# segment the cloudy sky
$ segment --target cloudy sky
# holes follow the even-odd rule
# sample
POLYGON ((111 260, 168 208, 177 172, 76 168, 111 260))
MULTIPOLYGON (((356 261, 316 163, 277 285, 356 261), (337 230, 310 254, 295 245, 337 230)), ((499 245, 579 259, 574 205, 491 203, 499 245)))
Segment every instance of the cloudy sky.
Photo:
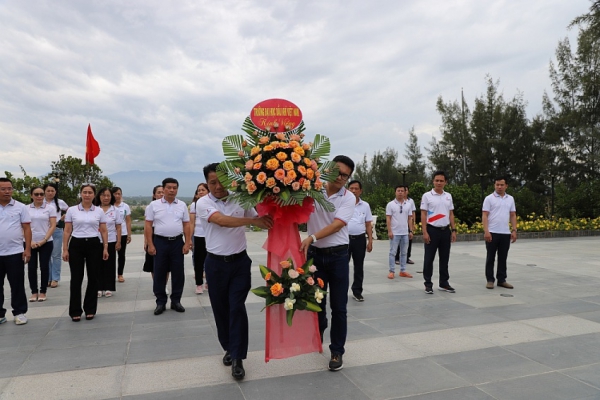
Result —
POLYGON ((310 0, 250 1, 239 0, 34 1, 0 0, 0 171, 18 172, 21 164, 31 176, 46 173, 60 154, 84 158, 87 126, 89 122, 102 150, 96 161, 105 174, 137 169, 147 171, 200 171, 204 164, 222 160, 221 140, 227 135, 241 133, 240 127, 254 105, 268 98, 285 98, 301 108, 309 138, 318 133, 331 137, 332 155, 345 154, 357 161, 391 145, 403 155, 409 129, 414 126, 423 150, 433 135, 439 136, 440 118, 435 109, 436 99, 457 100, 463 87, 468 104, 485 92, 485 74, 500 80, 500 88, 507 100, 520 91, 524 93, 530 118, 540 112, 543 91, 551 91, 548 68, 559 40, 567 36, 574 39, 577 32, 566 27, 574 17, 588 11, 590 0, 310 0))

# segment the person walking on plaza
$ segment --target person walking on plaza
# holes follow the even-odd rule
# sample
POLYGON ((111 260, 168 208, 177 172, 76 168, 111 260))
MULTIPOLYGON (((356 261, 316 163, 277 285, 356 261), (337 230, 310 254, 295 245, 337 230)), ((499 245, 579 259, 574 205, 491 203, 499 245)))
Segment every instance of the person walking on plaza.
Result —
POLYGON ((207 254, 205 262, 206 277, 210 284, 209 296, 217 329, 218 339, 225 353, 222 361, 225 366, 231 366, 233 379, 241 380, 246 376, 242 361, 247 358, 249 330, 245 301, 251 286, 251 260, 246 252, 247 244, 245 233, 245 226, 252 225, 269 230, 273 224, 272 218, 268 216, 259 217, 254 209, 245 210, 236 202, 227 201, 228 192, 219 181, 216 171, 218 162, 204 166, 203 172, 209 189, 209 194, 200 198, 196 203, 196 218, 200 220, 205 232, 207 254))
POLYGON ((412 205, 406 198, 406 187, 401 185, 395 188, 395 199, 389 202, 386 206, 386 223, 390 242, 389 259, 389 268, 388 279, 394 279, 395 273, 395 255, 398 250, 400 253, 400 268, 399 277, 411 278, 413 277, 410 273, 406 271, 407 257, 407 252, 409 241, 413 237, 414 223, 412 205))
POLYGON ((509 289, 513 289, 513 285, 506 282, 507 274, 507 257, 511 242, 514 243, 517 239, 517 219, 514 198, 505 192, 508 187, 506 177, 499 177, 495 179, 495 191, 484 199, 482 210, 482 222, 484 230, 484 236, 487 252, 485 268, 485 272, 487 281, 486 288, 490 289, 494 289, 494 264, 496 256, 498 257, 496 274, 497 286, 509 289))
POLYGON ((7 311, 4 307, 4 278, 6 277, 10 286, 11 294, 11 306, 15 324, 20 325, 26 324, 28 320, 26 316, 28 306, 24 283, 25 277, 25 263, 29 262, 31 255, 31 248, 32 236, 30 223, 31 221, 27 206, 22 203, 12 199, 13 190, 12 182, 9 178, 4 177, 0 179, 0 278, 2 285, 0 292, 0 324, 8 322, 5 316, 7 311))
MULTIPOLYGON (((197 187, 196 194, 197 198, 190 206, 190 218, 191 224, 194 228, 193 243, 193 260, 196 286, 195 293, 201 295, 204 291, 204 265, 206 257, 206 243, 204 230, 201 219, 196 217, 197 203, 200 198, 203 197, 209 193, 208 185, 205 183, 200 183, 197 187)), ((205 289, 208 289, 207 284, 205 289)))
POLYGON ((454 210, 452 196, 443 190, 447 182, 447 177, 444 171, 436 171, 433 175, 433 189, 423 194, 420 206, 424 246, 424 254, 423 271, 425 290, 426 294, 433 294, 433 285, 431 280, 433 273, 433 263, 437 252, 439 252, 439 290, 451 293, 455 293, 455 289, 449 284, 449 277, 448 266, 450 254, 451 243, 456 241, 456 228, 453 210, 454 210))
POLYGON ((106 187, 99 190, 94 200, 94 205, 101 208, 106 217, 106 223, 108 242, 108 259, 102 261, 98 273, 98 297, 111 297, 116 290, 115 281, 117 273, 117 254, 121 245, 121 226, 123 222, 119 210, 114 206, 115 202, 115 197, 109 188, 106 187))
POLYGON ((69 315, 73 322, 79 322, 84 311, 86 320, 92 320, 95 316, 97 309, 97 297, 98 275, 103 260, 107 260, 109 256, 108 249, 107 219, 102 209, 93 205, 96 190, 94 185, 85 182, 80 188, 81 203, 68 209, 65 218, 62 256, 64 261, 69 262, 71 274, 69 309, 69 315), (84 276, 84 268, 87 273, 87 283, 82 310, 81 295, 81 288, 84 276))
POLYGON ((163 197, 150 203, 145 211, 145 223, 144 234, 150 256, 154 254, 154 269, 153 290, 156 297, 156 307, 154 311, 154 315, 160 315, 166 310, 167 296, 166 292, 167 272, 171 273, 172 288, 171 293, 171 309, 180 312, 186 312, 181 303, 181 299, 185 282, 184 265, 184 255, 188 254, 192 246, 192 230, 189 223, 190 219, 186 204, 176 198, 179 184, 175 178, 165 178, 162 183, 164 191, 163 197))
POLYGON ((31 220, 32 241, 31 244, 31 257, 28 264, 28 276, 32 295, 29 300, 31 302, 41 302, 46 301, 47 283, 50 270, 50 260, 53 250, 53 233, 56 227, 56 213, 53 207, 44 203, 44 191, 42 187, 38 186, 34 186, 30 191, 32 202, 28 208, 31 220), (38 263, 39 263, 41 279, 39 287, 37 277, 38 263))
POLYGON ((319 328, 322 340, 324 332, 328 326, 326 301, 329 300, 331 311, 330 347, 331 355, 328 367, 330 371, 337 371, 343 369, 343 357, 347 334, 347 310, 349 279, 349 261, 348 254, 349 242, 348 225, 355 211, 356 197, 344 187, 354 170, 354 163, 348 156, 338 155, 332 160, 337 163, 339 173, 335 180, 326 184, 323 190, 324 197, 335 206, 335 210, 330 212, 325 210, 317 204, 310 216, 307 225, 308 237, 302 241, 300 249, 307 255, 307 259, 312 259, 317 270, 313 276, 323 281, 324 285, 323 289, 328 292, 321 304, 322 311, 318 312, 319 328))
POLYGON ((118 269, 117 273, 118 277, 118 282, 126 282, 123 276, 126 259, 126 250, 127 246, 131 241, 131 236, 132 232, 131 225, 131 210, 127 203, 122 201, 122 189, 119 187, 114 187, 110 189, 115 199, 114 205, 120 215, 122 222, 121 226, 120 247, 117 251, 118 261, 118 269))
MULTIPOLYGON (((152 278, 154 277, 154 256, 149 254, 147 250, 148 248, 148 244, 144 235, 144 244, 145 260, 143 266, 143 271, 151 274, 152 278)), ((157 200, 163 197, 163 190, 162 185, 158 185, 153 188, 152 201, 157 200)), ((168 272, 166 280, 168 283, 168 272)))
MULTIPOLYGON (((416 207, 413 199, 409 197, 409 186, 405 186, 406 195, 405 197, 410 204, 412 209, 413 225, 415 227, 417 222, 416 217, 416 207)), ((408 243, 407 257, 406 264, 414 264, 414 261, 411 260, 412 244, 413 240, 411 236, 408 243)), ((396 252, 395 259, 395 264, 400 266, 400 248, 398 248, 396 252)))
POLYGON ((360 302, 364 301, 364 297, 362 296, 364 275, 364 261, 366 252, 371 252, 373 244, 372 229, 372 224, 373 218, 369 204, 361 199, 362 189, 361 181, 353 180, 348 185, 348 190, 352 192, 356 199, 354 213, 348 224, 349 242, 349 259, 352 259, 354 272, 353 277, 353 282, 351 286, 353 297, 356 301, 360 302))
POLYGON ((64 228, 64 223, 65 213, 69 207, 65 201, 58 198, 58 183, 48 183, 43 186, 43 189, 45 194, 44 203, 54 207, 56 214, 56 228, 53 234, 53 249, 49 265, 49 280, 48 285, 52 288, 58 287, 60 281, 62 257, 62 251, 64 228))

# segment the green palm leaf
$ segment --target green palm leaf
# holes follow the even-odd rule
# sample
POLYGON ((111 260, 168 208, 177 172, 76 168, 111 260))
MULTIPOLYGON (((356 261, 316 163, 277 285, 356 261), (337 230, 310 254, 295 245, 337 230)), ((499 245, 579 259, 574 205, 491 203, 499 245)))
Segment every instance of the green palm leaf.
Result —
POLYGON ((313 159, 325 157, 329 156, 330 150, 330 141, 328 137, 318 134, 317 133, 314 140, 310 155, 313 159))
POLYGON ((226 160, 240 160, 239 151, 243 150, 242 142, 244 140, 242 135, 231 135, 224 138, 222 143, 223 151, 226 160))

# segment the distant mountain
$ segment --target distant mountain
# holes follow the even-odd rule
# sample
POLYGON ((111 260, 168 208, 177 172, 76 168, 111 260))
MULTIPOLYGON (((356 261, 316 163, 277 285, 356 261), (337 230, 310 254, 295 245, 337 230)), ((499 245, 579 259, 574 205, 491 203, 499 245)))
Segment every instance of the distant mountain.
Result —
POLYGON ((179 186, 178 197, 193 197, 195 189, 200 182, 204 182, 205 180, 202 172, 191 172, 171 171, 167 172, 159 171, 141 171, 135 170, 133 171, 124 171, 115 173, 107 176, 117 185, 122 188, 124 196, 128 197, 135 196, 148 196, 152 194, 153 187, 161 183, 164 178, 172 177, 178 180, 179 186))

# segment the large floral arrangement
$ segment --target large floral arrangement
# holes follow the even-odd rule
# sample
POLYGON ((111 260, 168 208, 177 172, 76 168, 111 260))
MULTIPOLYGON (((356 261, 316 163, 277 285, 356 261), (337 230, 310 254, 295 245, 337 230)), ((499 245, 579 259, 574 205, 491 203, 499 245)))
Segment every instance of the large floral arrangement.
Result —
POLYGON ((266 299, 266 303, 265 308, 278 304, 283 304, 286 313, 286 317, 288 326, 292 326, 292 319, 296 310, 306 310, 316 312, 322 311, 319 305, 326 293, 323 289, 324 283, 320 278, 314 279, 313 274, 317 269, 312 263, 312 259, 307 261, 302 267, 295 267, 291 258, 280 262, 282 269, 281 276, 266 266, 260 265, 261 274, 266 282, 266 286, 261 286, 251 290, 253 293, 266 299))
POLYGON ((247 117, 241 129, 247 133, 245 138, 241 135, 228 136, 223 141, 223 150, 225 159, 216 170, 221 183, 233 192, 229 198, 237 202, 245 209, 253 207, 270 196, 279 206, 301 205, 306 197, 310 197, 330 212, 334 208, 324 197, 321 190, 325 182, 333 181, 337 176, 336 162, 322 160, 330 152, 330 143, 328 137, 316 135, 313 142, 304 142, 304 123, 302 122, 294 129, 288 126, 281 127, 277 122, 263 130, 258 127, 247 117))

